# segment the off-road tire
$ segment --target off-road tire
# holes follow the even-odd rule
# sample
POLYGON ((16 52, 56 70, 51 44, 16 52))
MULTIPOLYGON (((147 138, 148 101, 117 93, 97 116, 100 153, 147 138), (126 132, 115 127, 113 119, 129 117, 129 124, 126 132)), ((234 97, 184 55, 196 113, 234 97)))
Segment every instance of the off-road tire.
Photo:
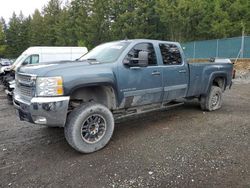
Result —
POLYGON ((216 86, 212 86, 208 94, 208 95, 205 96, 201 96, 200 99, 200 106, 202 110, 211 111, 213 111, 221 108, 222 102, 222 90, 221 88, 216 86), (217 99, 215 104, 214 98, 218 98, 217 99))
POLYGON ((108 108, 103 105, 94 102, 91 102, 83 104, 82 105, 74 109, 69 115, 67 119, 66 124, 64 128, 64 131, 66 139, 70 146, 71 146, 78 151, 82 153, 89 153, 94 152, 103 148, 110 140, 112 136, 114 129, 114 120, 113 116, 111 112, 108 108), (95 143, 89 143, 84 140, 82 134, 82 126, 91 115, 96 115, 96 114, 101 116, 105 119, 106 125, 106 131, 100 139, 95 143))

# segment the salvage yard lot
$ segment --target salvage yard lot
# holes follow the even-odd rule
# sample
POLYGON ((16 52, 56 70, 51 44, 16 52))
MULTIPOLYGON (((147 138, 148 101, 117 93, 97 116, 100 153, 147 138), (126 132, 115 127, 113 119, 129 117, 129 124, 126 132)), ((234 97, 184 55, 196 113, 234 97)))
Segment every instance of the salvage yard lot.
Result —
POLYGON ((0 187, 118 187, 250 187, 250 84, 238 84, 225 93, 222 109, 210 113, 201 111, 197 101, 192 101, 180 107, 166 111, 155 112, 117 123, 113 137, 110 143, 103 150, 87 155, 81 154, 72 149, 67 143, 64 137, 63 128, 48 128, 18 121, 13 106, 8 104, 3 91, 0 91, 0 187))

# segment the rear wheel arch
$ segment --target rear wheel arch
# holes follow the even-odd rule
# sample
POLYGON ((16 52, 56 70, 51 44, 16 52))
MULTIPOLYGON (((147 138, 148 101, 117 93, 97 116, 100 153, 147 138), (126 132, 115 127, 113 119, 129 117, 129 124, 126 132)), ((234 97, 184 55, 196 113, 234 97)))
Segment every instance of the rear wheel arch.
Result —
POLYGON ((224 76, 218 76, 214 78, 212 84, 214 86, 220 87, 222 90, 223 92, 225 90, 226 86, 226 77, 224 76))
POLYGON ((204 91, 203 95, 207 95, 211 89, 212 86, 216 86, 221 88, 223 92, 226 88, 227 84, 227 74, 224 72, 220 72, 222 73, 213 73, 210 77, 208 81, 208 83, 206 89, 204 91))

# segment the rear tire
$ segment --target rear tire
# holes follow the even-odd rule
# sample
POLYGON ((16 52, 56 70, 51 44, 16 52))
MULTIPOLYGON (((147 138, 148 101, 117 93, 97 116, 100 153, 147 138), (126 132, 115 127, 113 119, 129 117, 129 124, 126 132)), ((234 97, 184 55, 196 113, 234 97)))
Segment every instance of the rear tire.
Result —
POLYGON ((221 108, 222 102, 222 92, 221 88, 216 86, 212 86, 208 95, 204 96, 201 96, 200 99, 200 105, 202 110, 211 111, 213 111, 221 108))
POLYGON ((64 130, 66 139, 70 146, 71 146, 78 151, 82 153, 89 153, 94 152, 103 148, 110 140, 112 136, 114 129, 114 119, 112 114, 110 110, 106 107, 97 103, 91 102, 82 105, 71 112, 68 117, 64 130))

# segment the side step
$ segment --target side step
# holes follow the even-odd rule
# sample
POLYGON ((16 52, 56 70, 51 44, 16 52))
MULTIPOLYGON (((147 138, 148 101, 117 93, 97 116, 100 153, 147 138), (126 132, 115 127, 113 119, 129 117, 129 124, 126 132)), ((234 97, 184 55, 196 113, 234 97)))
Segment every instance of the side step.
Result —
POLYGON ((136 108, 129 108, 129 109, 113 111, 114 117, 116 119, 120 119, 128 117, 145 113, 148 113, 153 111, 166 110, 183 105, 184 103, 185 102, 172 101, 171 102, 160 104, 154 104, 150 105, 140 106, 136 108))

